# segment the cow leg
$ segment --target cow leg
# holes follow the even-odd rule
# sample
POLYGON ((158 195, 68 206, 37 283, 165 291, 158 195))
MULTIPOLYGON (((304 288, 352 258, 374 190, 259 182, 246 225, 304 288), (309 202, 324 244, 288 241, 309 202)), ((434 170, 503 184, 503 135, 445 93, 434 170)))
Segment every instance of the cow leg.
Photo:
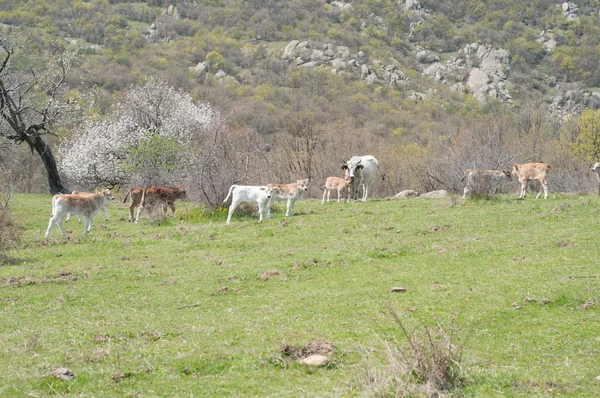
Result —
POLYGON ((134 214, 135 208, 133 204, 132 202, 132 204, 129 208, 129 218, 128 222, 132 222, 136 219, 134 219, 134 214))
POLYGON ((327 195, 327 191, 328 191, 326 187, 323 194, 322 203, 323 204, 325 203, 325 199, 327 195))
POLYGON ((523 181, 521 181, 521 188, 520 197, 521 199, 525 198, 526 194, 527 180, 523 181))
POLYGON ((341 199, 341 190, 339 189, 337 189, 337 202, 340 203, 341 199))
POLYGON ((291 198, 289 198, 287 202, 287 205, 286 216, 292 216, 294 213, 293 207, 294 205, 294 200, 291 198))
POLYGON ((70 220, 71 214, 72 213, 67 213, 67 216, 64 221, 67 222, 70 220))
POLYGON ((57 218, 53 215, 49 220, 49 225, 46 232, 45 236, 46 240, 49 236, 49 235, 57 222, 57 218))
POLYGON ((362 201, 365 202, 367 201, 368 193, 370 188, 370 184, 363 184, 363 196, 362 201))
POLYGON ((85 215, 84 216, 84 236, 88 236, 87 235, 89 231, 89 227, 90 221, 89 216, 85 215))
POLYGON ((544 194, 544 199, 547 199, 547 184, 546 180, 542 181, 543 180, 540 180, 541 188, 536 198, 537 199, 539 198, 543 190, 544 194))
MULTIPOLYGON (((176 210, 174 203, 170 202, 172 203, 167 203, 168 207, 172 210, 172 214, 174 215, 176 210)), ((165 210, 165 214, 166 212, 168 210, 165 210)))
POLYGON ((263 221, 263 214, 266 213, 267 209, 265 207, 269 208, 268 207, 268 203, 262 202, 264 201, 260 201, 258 202, 259 212, 259 222, 262 223, 263 221))
POLYGON ((64 224, 64 220, 62 217, 58 217, 57 221, 56 221, 63 237, 65 238, 67 237, 66 232, 65 233, 63 222, 64 224))
POLYGON ((103 209, 104 211, 105 217, 105 221, 109 222, 107 221, 109 221, 109 217, 106 205, 103 209))
POLYGON ((135 223, 138 224, 139 222, 140 215, 142 212, 144 207, 141 203, 138 209, 137 215, 135 219, 135 223))
POLYGON ((234 201, 233 201, 229 208, 228 216, 226 224, 229 225, 233 214, 236 208, 236 207, 240 204, 234 201))

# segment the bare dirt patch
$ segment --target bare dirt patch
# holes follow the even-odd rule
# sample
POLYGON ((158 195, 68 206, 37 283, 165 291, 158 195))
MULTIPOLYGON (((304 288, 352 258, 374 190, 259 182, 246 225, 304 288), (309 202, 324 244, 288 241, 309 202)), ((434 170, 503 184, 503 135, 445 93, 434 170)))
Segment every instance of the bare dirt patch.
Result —
POLYGON ((14 286, 28 285, 45 283, 50 282, 71 282, 78 281, 79 277, 71 274, 71 272, 61 272, 54 276, 50 276, 40 279, 41 278, 25 277, 10 277, 3 282, 3 285, 14 286))
POLYGON ((307 344, 301 347, 285 343, 282 343, 280 347, 283 356, 293 358, 291 359, 300 360, 306 358, 312 355, 321 355, 328 356, 334 353, 333 343, 328 341, 320 340, 314 340, 316 341, 307 344))

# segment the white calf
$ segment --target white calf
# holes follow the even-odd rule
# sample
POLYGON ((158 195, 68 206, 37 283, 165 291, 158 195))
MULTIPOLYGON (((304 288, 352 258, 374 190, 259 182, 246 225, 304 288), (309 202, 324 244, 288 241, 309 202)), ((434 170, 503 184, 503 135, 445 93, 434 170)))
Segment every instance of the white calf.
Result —
POLYGON ((69 213, 84 215, 84 237, 92 228, 93 219, 100 209, 108 205, 110 200, 114 200, 114 196, 110 190, 107 189, 102 192, 93 194, 58 194, 53 197, 52 202, 52 215, 45 237, 48 237, 55 224, 58 224, 61 233, 66 239, 66 234, 64 230, 63 225, 65 215, 69 213))
MULTIPOLYGON (((109 221, 109 217, 107 209, 107 206, 104 206, 103 209, 106 221, 109 221)), ((70 194, 87 194, 91 195, 94 193, 82 192, 74 191, 70 194)), ((66 219, 63 221, 67 222, 70 220, 71 214, 72 213, 68 213, 66 219)), ((81 219, 80 215, 77 214, 76 216, 79 224, 80 222, 81 224, 81 219)))
POLYGON ((232 201, 230 206, 227 221, 228 225, 235 210, 240 203, 247 202, 247 203, 256 202, 259 208, 259 222, 262 222, 263 218, 263 214, 267 213, 265 218, 269 219, 269 215, 267 212, 268 208, 273 192, 278 190, 275 188, 270 188, 266 186, 250 186, 232 185, 229 190, 228 194, 224 201, 225 204, 231 195, 232 197, 232 201))

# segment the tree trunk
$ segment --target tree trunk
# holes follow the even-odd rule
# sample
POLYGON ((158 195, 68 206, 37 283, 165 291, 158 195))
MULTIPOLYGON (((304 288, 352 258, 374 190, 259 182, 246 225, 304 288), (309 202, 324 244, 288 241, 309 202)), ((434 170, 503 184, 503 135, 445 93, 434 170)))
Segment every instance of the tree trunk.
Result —
POLYGON ((28 137, 26 140, 30 147, 38 153, 44 165, 47 175, 50 193, 54 194, 59 193, 66 193, 70 194, 72 191, 67 188, 62 184, 54 157, 50 147, 39 135, 28 137))

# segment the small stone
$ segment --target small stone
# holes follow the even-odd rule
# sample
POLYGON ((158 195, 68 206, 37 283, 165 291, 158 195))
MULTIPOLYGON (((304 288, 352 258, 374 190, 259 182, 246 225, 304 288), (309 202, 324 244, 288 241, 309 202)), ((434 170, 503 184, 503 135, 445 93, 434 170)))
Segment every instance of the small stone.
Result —
POLYGON ((390 289, 391 294, 392 293, 404 293, 406 292, 406 288, 402 287, 394 287, 390 289))
POLYGON ((328 357, 321 355, 316 354, 314 355, 310 355, 310 356, 303 359, 301 363, 312 366, 320 366, 326 364, 328 361, 328 357))

